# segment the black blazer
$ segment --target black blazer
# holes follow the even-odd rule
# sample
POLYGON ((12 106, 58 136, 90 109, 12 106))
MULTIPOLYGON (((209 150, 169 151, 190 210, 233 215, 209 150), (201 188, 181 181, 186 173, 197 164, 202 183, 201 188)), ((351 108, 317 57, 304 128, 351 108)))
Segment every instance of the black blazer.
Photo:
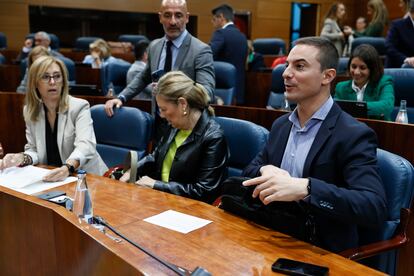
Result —
MULTIPOLYGON (((311 214, 314 218, 316 234, 316 244, 321 247, 335 252, 358 246, 358 226, 375 228, 380 226, 384 223, 387 213, 385 193, 378 171, 376 156, 377 141, 375 133, 364 124, 342 111, 335 102, 320 128, 311 147, 304 164, 303 177, 311 180, 311 195, 299 202, 289 202, 285 204, 300 204, 305 213, 311 214)), ((280 167, 292 124, 288 119, 288 113, 274 121, 267 144, 264 149, 245 169, 244 175, 254 177, 259 175, 260 167, 270 164, 280 167)))
POLYGON ((177 150, 172 164, 168 183, 160 181, 161 177, 162 164, 169 149, 174 140, 178 130, 171 127, 168 134, 163 137, 154 152, 138 162, 138 175, 147 175, 157 180, 154 186, 155 189, 211 203, 219 196, 222 182, 226 176, 226 168, 229 152, 223 131, 217 123, 204 111, 192 132, 189 136, 177 150))

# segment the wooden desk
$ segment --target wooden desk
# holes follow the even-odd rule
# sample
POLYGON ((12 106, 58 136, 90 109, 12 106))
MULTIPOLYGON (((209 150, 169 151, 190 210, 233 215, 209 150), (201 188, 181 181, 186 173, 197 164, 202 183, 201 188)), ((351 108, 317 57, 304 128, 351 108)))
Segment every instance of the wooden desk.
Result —
MULTIPOLYGON (((102 217, 124 235, 153 252, 164 260, 190 270, 200 266, 206 269, 214 275, 272 275, 271 265, 278 258, 288 258, 328 266, 332 275, 382 275, 381 273, 337 255, 269 229, 257 226, 205 203, 97 176, 87 175, 87 181, 90 189, 94 207, 94 214, 102 217), (214 221, 206 226, 187 234, 183 234, 145 222, 144 219, 170 209, 214 221)), ((88 275, 103 271, 103 266, 110 269, 106 274, 110 274, 111 266, 108 262, 115 262, 115 272, 126 271, 128 275, 133 273, 132 268, 136 269, 136 274, 155 275, 175 275, 156 261, 126 242, 117 243, 103 234, 85 224, 80 224, 73 215, 62 207, 11 191, 0 186, 0 205, 10 212, 0 211, 1 234, 7 233, 7 237, 0 235, 0 243, 8 245, 24 236, 26 246, 18 247, 0 247, 0 255, 9 261, 1 263, 0 270, 22 274, 28 271, 26 259, 30 259, 31 268, 38 272, 49 271, 51 275, 58 271, 73 275, 88 275), (46 219, 41 211, 37 210, 41 205, 53 211, 56 227, 43 230, 39 225, 46 219), (55 243, 59 243, 56 255, 52 257, 59 266, 55 266, 56 271, 51 270, 54 264, 41 259, 48 256, 55 243), (33 218, 20 219, 32 211, 28 209, 36 209, 40 222, 33 218), (30 248, 34 245, 39 246, 34 253, 30 248), (12 196, 26 200, 30 205, 20 199, 13 200, 12 196), (73 225, 80 230, 72 229, 73 225), (9 210, 13 206, 17 210, 9 210), (97 256, 105 257, 100 260, 97 256), (67 236, 62 233, 72 234, 67 236)), ((65 190, 70 197, 74 194, 74 183, 56 189, 65 190)))
POLYGON ((10 64, 2 64, 4 65, 0 65, 0 91, 16 91, 16 90, 19 85, 21 81, 20 65, 10 64))

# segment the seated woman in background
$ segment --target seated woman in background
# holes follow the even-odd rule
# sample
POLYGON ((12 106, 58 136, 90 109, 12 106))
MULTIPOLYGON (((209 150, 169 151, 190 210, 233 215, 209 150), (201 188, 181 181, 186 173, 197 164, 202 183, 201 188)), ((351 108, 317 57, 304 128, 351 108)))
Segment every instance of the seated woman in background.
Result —
POLYGON ((349 59, 348 66, 348 71, 352 79, 350 80, 337 83, 335 90, 335 99, 346 100, 363 101, 367 102, 368 114, 368 118, 378 119, 391 120, 391 113, 394 107, 394 92, 393 81, 391 76, 384 75, 384 71, 382 62, 376 50, 372 45, 362 44, 354 49, 349 59))
MULTIPOLYGON (((169 131, 161 139, 154 152, 138 162, 137 176, 141 177, 135 184, 211 203, 219 196, 221 184, 226 175, 226 167, 229 153, 226 141, 222 130, 212 117, 215 113, 209 105, 208 93, 203 86, 195 82, 183 73, 179 71, 172 71, 162 77, 154 90, 161 117, 166 119, 171 126, 169 131)), ((130 177, 130 170, 122 176, 120 180, 126 182, 130 177)))
POLYGON ((68 96, 68 75, 67 70, 63 62, 51 56, 43 56, 34 61, 29 71, 28 85, 23 112, 26 125, 26 140, 25 151, 21 153, 7 154, 2 161, 1 169, 16 166, 43 164, 57 167, 44 177, 44 181, 57 181, 65 179, 79 167, 91 173, 101 175, 108 169, 96 150, 96 141, 88 101, 68 96))
POLYGON ((354 33, 354 37, 360 37, 364 36, 375 37, 382 37, 384 34, 384 29, 388 22, 388 12, 386 6, 382 0, 369 0, 367 4, 367 16, 371 19, 368 25, 365 30, 361 32, 355 31, 354 33))
POLYGON ((51 56, 50 51, 49 53, 48 49, 43 46, 35 46, 30 52, 27 59, 27 65, 26 69, 25 74, 19 86, 17 87, 16 92, 21 93, 26 93, 27 87, 27 82, 29 69, 32 63, 38 58, 42 56, 51 56))
POLYGON ((346 37, 352 33, 352 29, 348 26, 344 26, 343 31, 340 26, 341 21, 344 17, 346 11, 343 3, 333 3, 325 17, 324 24, 320 36, 328 38, 335 46, 338 52, 339 56, 342 56, 345 42, 346 41, 346 37))
POLYGON ((111 49, 109 45, 105 40, 101 39, 98 39, 89 45, 91 54, 86 56, 85 57, 82 63, 87 64, 91 64, 92 68, 101 68, 102 66, 112 62, 116 61, 116 57, 115 59, 111 54, 111 49))

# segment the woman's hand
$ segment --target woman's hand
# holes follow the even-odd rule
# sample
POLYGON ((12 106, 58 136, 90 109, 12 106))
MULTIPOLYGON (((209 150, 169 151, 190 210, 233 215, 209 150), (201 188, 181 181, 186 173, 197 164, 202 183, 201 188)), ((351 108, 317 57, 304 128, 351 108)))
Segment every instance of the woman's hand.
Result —
POLYGON ((64 165, 65 166, 59 167, 61 168, 56 168, 50 171, 43 179, 43 181, 48 182, 54 182, 61 181, 65 179, 70 175, 68 167, 64 165))
POLYGON ((24 156, 23 153, 13 153, 9 154, 5 154, 7 155, 3 158, 1 163, 0 164, 0 169, 2 170, 11 167, 20 165, 23 161, 24 160, 24 156))
POLYGON ((143 177, 136 181, 135 184, 146 187, 151 188, 153 188, 155 184, 156 180, 153 179, 147 176, 143 176, 143 177))

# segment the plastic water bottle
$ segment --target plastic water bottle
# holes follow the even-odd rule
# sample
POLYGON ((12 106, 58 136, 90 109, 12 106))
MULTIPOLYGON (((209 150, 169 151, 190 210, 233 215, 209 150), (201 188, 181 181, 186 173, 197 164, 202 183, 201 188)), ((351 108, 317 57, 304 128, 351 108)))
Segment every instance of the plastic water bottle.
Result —
POLYGON ((0 159, 2 159, 4 155, 4 151, 1 142, 0 144, 0 159))
POLYGON ((290 105, 288 100, 287 97, 287 92, 284 92, 284 98, 283 107, 282 105, 281 110, 286 111, 291 111, 290 105))
POLYGON ((78 170, 78 177, 73 204, 73 212, 81 219, 90 224, 92 223, 93 213, 92 201, 90 195, 86 181, 86 171, 82 170, 78 170))
POLYGON ((400 105, 399 111, 396 117, 395 123, 396 122, 406 124, 408 124, 408 120, 406 104, 406 100, 401 100, 400 105))

